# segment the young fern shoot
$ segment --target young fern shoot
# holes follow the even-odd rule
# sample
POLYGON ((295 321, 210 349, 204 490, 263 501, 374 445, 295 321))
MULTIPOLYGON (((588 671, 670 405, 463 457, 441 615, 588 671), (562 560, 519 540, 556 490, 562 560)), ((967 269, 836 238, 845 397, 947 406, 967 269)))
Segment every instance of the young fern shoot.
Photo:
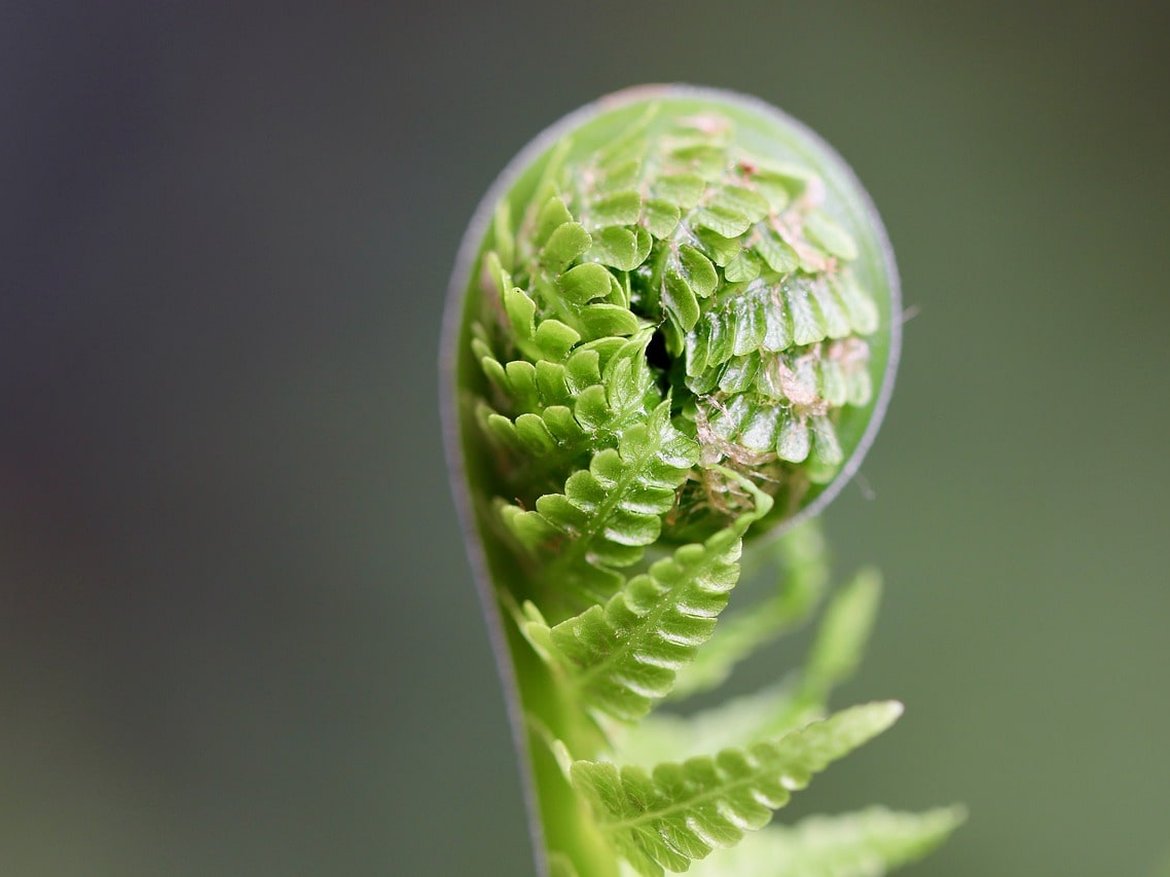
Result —
POLYGON ((569 116, 522 152, 493 188, 469 230, 453 280, 445 334, 444 415, 453 480, 517 735, 540 874, 614 877, 685 872, 722 877, 873 877, 919 857, 943 840, 962 818, 955 808, 908 815, 877 808, 768 828, 774 814, 817 773, 894 724, 903 709, 897 702, 875 702, 832 713, 828 695, 857 667, 881 589, 876 573, 865 571, 830 600, 805 667, 775 687, 686 718, 659 709, 665 702, 719 685, 751 651, 809 618, 826 579, 820 536, 810 523, 790 528, 825 505, 856 469, 884 413, 898 351, 898 283, 885 232, 858 181, 829 147, 792 119, 752 99, 704 89, 663 87, 624 92, 569 116), (772 598, 725 613, 745 556, 778 558, 782 585, 772 598))

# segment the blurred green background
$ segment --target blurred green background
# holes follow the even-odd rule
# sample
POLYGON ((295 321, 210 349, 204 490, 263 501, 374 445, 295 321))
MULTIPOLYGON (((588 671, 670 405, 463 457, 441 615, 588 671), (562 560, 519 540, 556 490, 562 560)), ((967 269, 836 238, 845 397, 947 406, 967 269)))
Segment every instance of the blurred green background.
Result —
MULTIPOLYGON (((504 710, 447 489, 436 410, 437 333, 448 271, 468 216, 496 172, 540 128, 595 96, 640 81, 687 81, 753 92, 818 129, 852 163, 880 207, 896 247, 911 313, 898 389, 886 426, 861 475, 827 514, 841 572, 872 560, 885 570, 888 595, 868 663, 838 702, 897 695, 910 707, 897 730, 831 772, 798 803, 798 813, 882 801, 905 808, 964 800, 973 818, 952 843, 913 874, 1148 875, 1170 849, 1170 582, 1167 573, 1167 246, 1170 161, 1166 4, 981 3, 635 4, 600 1, 588 5, 51 3, 5 5, 0 21, 0 757, 0 875, 18 877, 158 875, 524 875, 532 872, 504 710)), ((778 674, 799 641, 735 678, 739 689, 778 674)))

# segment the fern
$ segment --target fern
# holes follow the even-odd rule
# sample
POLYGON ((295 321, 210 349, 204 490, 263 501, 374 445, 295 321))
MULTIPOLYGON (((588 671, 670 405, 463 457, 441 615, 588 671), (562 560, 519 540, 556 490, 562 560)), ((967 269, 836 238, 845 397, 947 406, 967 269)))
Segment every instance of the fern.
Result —
POLYGON ((624 760, 640 763, 659 758, 681 759, 782 734, 825 715, 832 689, 850 676, 859 662, 874 619, 880 586, 875 572, 865 571, 835 595, 824 614, 806 666, 780 684, 685 718, 663 714, 652 716, 615 741, 618 755, 624 760))
POLYGON ((527 626, 527 634, 543 646, 542 653, 560 669, 566 685, 578 695, 583 707, 626 721, 638 720, 648 712, 655 701, 669 694, 678 668, 686 666, 713 631, 717 617, 727 603, 729 590, 738 582, 741 538, 751 523, 770 509, 771 500, 746 482, 757 503, 756 511, 741 516, 733 525, 709 538, 705 543, 679 547, 671 557, 657 561, 646 572, 632 579, 603 606, 596 605, 550 629, 535 621, 527 626))
POLYGON ((679 872, 689 869, 691 861, 706 857, 713 849, 732 846, 749 830, 758 830, 769 823, 773 811, 786 805, 793 791, 805 788, 812 775, 892 725, 903 709, 894 701, 853 708, 791 732, 775 740, 758 742, 745 749, 726 749, 711 757, 698 757, 685 762, 660 764, 648 775, 638 767, 619 769, 610 763, 581 761, 572 766, 572 780, 594 806, 601 829, 641 875, 661 875, 664 869, 679 872))
POLYGON ((604 596, 622 581, 617 571, 640 561, 645 547, 659 540, 662 517, 673 507, 675 494, 697 457, 697 447, 670 423, 668 400, 661 403, 643 423, 634 424, 621 433, 617 448, 602 449, 592 457, 588 468, 576 471, 566 480, 563 491, 538 498, 535 511, 525 511, 512 504, 502 504, 500 512, 508 528, 528 550, 545 558, 544 576, 558 587, 591 596, 604 596))
POLYGON ((809 522, 778 540, 773 551, 782 570, 779 592, 769 599, 744 611, 733 613, 721 623, 709 642, 690 664, 680 670, 672 694, 677 699, 721 685, 738 663, 768 642, 803 623, 812 612, 824 589, 828 577, 823 539, 815 523, 809 522))
POLYGON ((693 877, 871 877, 919 859, 941 844, 964 819, 962 808, 940 808, 920 814, 900 813, 874 807, 856 813, 833 817, 810 817, 792 827, 773 827, 747 837, 740 846, 714 855, 690 870, 693 877))
POLYGON ((883 412, 898 341, 896 276, 880 225, 858 184, 826 145, 772 108, 714 91, 668 89, 613 99, 549 133, 519 159, 488 199, 468 236, 454 280, 445 341, 450 358, 445 415, 451 460, 470 545, 513 703, 533 812, 539 873, 556 877, 616 877, 691 870, 698 874, 878 875, 925 852, 955 827, 957 811, 897 815, 880 809, 764 829, 778 810, 818 772, 891 725, 902 709, 891 701, 831 712, 832 690, 855 670, 873 622, 880 587, 875 573, 864 572, 830 598, 804 667, 766 690, 687 717, 657 710, 663 702, 715 688, 760 646, 803 625, 821 599, 827 578, 822 539, 811 524, 771 541, 763 538, 830 499, 857 465, 883 412), (780 586, 770 597, 726 611, 742 569, 770 558, 780 570, 780 586))

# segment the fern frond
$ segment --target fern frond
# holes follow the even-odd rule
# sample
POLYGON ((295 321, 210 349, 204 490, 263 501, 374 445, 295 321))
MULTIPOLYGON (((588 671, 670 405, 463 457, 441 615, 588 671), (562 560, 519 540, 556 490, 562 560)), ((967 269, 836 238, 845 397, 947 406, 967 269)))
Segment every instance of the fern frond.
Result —
POLYGON ((618 751, 624 762, 649 763, 666 758, 675 760, 780 735, 825 715, 832 689, 853 674, 860 660, 873 623, 880 592, 880 580, 875 572, 866 570, 836 594, 825 611, 805 667, 780 684, 685 718, 666 714, 650 716, 620 739, 618 751))
POLYGON ((962 807, 938 808, 921 813, 904 813, 874 807, 854 813, 830 817, 812 816, 791 827, 770 827, 747 837, 734 849, 719 851, 694 867, 690 873, 696 877, 879 877, 925 856, 942 843, 966 819, 962 807))
POLYGON ((521 543, 546 558, 544 579, 552 585, 606 598, 622 581, 619 571, 641 560, 645 547, 659 539, 662 518, 675 504, 675 492, 698 459, 697 445, 677 430, 670 421, 670 400, 659 405, 644 423, 633 424, 620 435, 617 448, 606 448, 593 456, 588 469, 576 472, 566 480, 563 493, 540 496, 533 512, 506 503, 500 508, 506 524, 521 543))
POLYGON ((646 420, 661 400, 644 356, 651 334, 643 332, 631 339, 623 339, 615 351, 605 351, 604 368, 596 343, 581 346, 562 364, 542 360, 532 369, 525 364, 502 367, 490 357, 484 357, 483 364, 494 384, 522 413, 510 417, 501 414, 485 402, 480 402, 479 421, 484 434, 499 448, 511 454, 518 464, 509 481, 517 498, 530 503, 544 493, 556 491, 550 480, 562 485, 568 474, 587 465, 591 453, 616 446, 626 428, 646 420), (517 375, 524 385, 517 386, 517 375))
MULTIPOLYGON (((795 727, 797 723, 787 721, 787 717, 795 714, 794 705, 797 701, 798 687, 794 679, 789 679, 744 696, 731 699, 714 707, 686 716, 657 712, 619 735, 615 735, 614 755, 621 763, 649 768, 661 761, 680 761, 728 748, 747 745, 770 736, 779 736, 795 727)), ((821 716, 807 715, 809 721, 821 716)))
MULTIPOLYGON (((844 589, 826 612, 805 669, 783 685, 687 720, 647 715, 662 698, 713 688, 750 652, 807 618, 823 590, 825 564, 817 553, 782 557, 784 583, 778 594, 721 620, 750 538, 826 497, 872 439, 898 349, 897 278, 880 223, 860 187, 832 151, 781 114, 720 92, 668 90, 614 98, 584 112, 513 165, 464 250, 445 342, 455 369, 445 411, 452 470, 467 475, 456 487, 478 570, 502 611, 488 614, 515 685, 514 717, 529 770, 541 875, 601 877, 680 870, 763 824, 816 771, 889 725, 901 707, 874 703, 821 720, 830 691, 855 667, 876 605, 876 578, 844 589), (633 762, 663 761, 648 774, 633 762)), ((770 832, 760 844, 784 842, 799 867, 844 867, 863 858, 824 859, 804 835, 770 832)), ((843 822, 834 848, 878 849, 883 826, 874 818, 864 825, 843 822)), ((810 544, 798 535, 782 542, 781 552, 810 544)))
POLYGON ((733 525, 702 543, 681 546, 671 556, 653 563, 647 572, 634 577, 603 606, 594 606, 541 634, 529 627, 529 633, 547 644, 547 651, 585 707, 627 722, 639 719, 649 711, 653 703, 670 692, 677 670, 693 658, 698 647, 708 640, 738 578, 742 537, 752 522, 767 513, 772 501, 745 481, 745 486, 753 492, 756 505, 754 513, 742 515, 733 525))
MULTIPOLYGON (((522 413, 543 414, 544 410, 553 406, 571 406, 576 398, 589 388, 603 383, 603 376, 614 358, 624 350, 629 358, 631 346, 643 354, 650 337, 648 332, 631 339, 607 338, 580 344, 560 358, 531 361, 524 359, 505 361, 498 358, 483 338, 474 339, 472 346, 484 373, 496 394, 497 407, 513 416, 522 413)), ((646 393, 650 385, 642 374, 638 374, 639 384, 646 393)), ((541 326, 558 323, 547 319, 541 326)))
POLYGON ((670 697, 677 700, 722 685, 737 664, 763 645, 805 623, 820 599, 828 580, 828 567, 823 536, 814 522, 809 522, 778 540, 771 550, 780 568, 778 593, 764 602, 730 613, 722 620, 709 641, 688 665, 680 669, 670 697))
POLYGON ((793 791, 805 788, 812 775, 888 728, 902 712, 900 703, 882 702, 852 708, 774 740, 757 743, 745 749, 727 749, 712 757, 695 758, 680 764, 659 764, 650 775, 636 767, 619 768, 607 762, 576 761, 572 769, 572 782, 592 804, 600 830, 643 877, 661 877, 665 870, 681 873, 715 849, 730 846, 741 840, 745 832, 761 829, 771 820, 772 812, 786 805, 793 791))
POLYGON ((850 583, 838 592, 828 606, 821 621, 809 658, 801 675, 800 699, 811 708, 824 708, 832 689, 852 675, 859 664, 872 629, 881 595, 881 576, 875 569, 868 568, 859 572, 850 583))
MULTIPOLYGON (((548 197, 540 211, 533 243, 537 251, 526 268, 526 277, 544 314, 557 319, 570 327, 586 340, 634 334, 644 324, 629 309, 628 291, 606 266, 634 268, 649 254, 651 242, 648 233, 596 227, 591 232, 572 215, 561 195, 554 193, 548 197)), ((621 208, 614 204, 614 210, 620 212, 621 208)))

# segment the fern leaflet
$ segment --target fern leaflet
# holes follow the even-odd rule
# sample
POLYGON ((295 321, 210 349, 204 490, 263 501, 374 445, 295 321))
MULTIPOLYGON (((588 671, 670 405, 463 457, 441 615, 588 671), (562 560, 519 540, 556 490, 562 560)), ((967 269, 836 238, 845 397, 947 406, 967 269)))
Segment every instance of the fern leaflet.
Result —
POLYGON ((738 663, 764 644, 801 625, 811 615, 828 581, 828 567, 823 537, 815 523, 811 522, 780 538, 771 550, 779 562, 781 572, 778 593, 762 603, 729 614, 723 619, 710 640, 690 664, 680 670, 670 698, 680 699, 718 686, 724 682, 738 663))
POLYGON ((812 775, 888 728, 903 711, 898 702, 881 702, 855 707, 771 741, 762 741, 744 749, 726 749, 715 756, 657 765, 650 775, 636 767, 619 768, 608 762, 577 761, 572 768, 572 782, 592 804, 600 830, 643 877, 661 877, 665 871, 687 871, 692 861, 706 857, 713 849, 730 846, 740 841, 746 832, 761 829, 771 820, 772 812, 788 803, 793 791, 805 788, 812 775))
POLYGON ((693 868, 690 873, 696 877, 880 877, 901 866, 918 860, 940 845, 966 818, 961 808, 939 808, 918 814, 894 812, 880 807, 873 807, 859 812, 830 817, 822 816, 809 817, 792 827, 771 827, 749 836, 736 848, 717 852, 693 868))
POLYGON ((874 619, 880 587, 875 572, 864 571, 834 596, 823 616, 807 664, 784 682, 685 718, 661 714, 650 716, 620 739, 618 750, 624 761, 648 763, 665 758, 677 760, 782 734, 825 715, 831 690, 850 676, 859 662, 874 619))
POLYGON ((654 702, 669 693, 678 668, 685 665, 708 638, 738 578, 742 536, 752 522, 768 512, 772 501, 745 480, 742 484, 754 495, 756 510, 739 518, 732 526, 709 538, 705 543, 681 546, 672 556, 655 562, 646 573, 634 577, 603 606, 594 606, 542 633, 529 626, 529 634, 543 643, 585 706, 624 721, 635 721, 647 713, 654 702))
POLYGON ((532 512, 507 503, 501 507, 505 522, 521 543, 545 558, 543 579, 553 587, 604 599, 623 583, 619 570, 640 561, 645 547, 659 539, 662 518, 674 505, 676 491, 697 459, 697 446, 671 424, 669 399, 658 406, 645 422, 632 425, 619 437, 617 449, 607 448, 594 455, 587 470, 577 471, 566 480, 563 493, 541 496, 532 512))

